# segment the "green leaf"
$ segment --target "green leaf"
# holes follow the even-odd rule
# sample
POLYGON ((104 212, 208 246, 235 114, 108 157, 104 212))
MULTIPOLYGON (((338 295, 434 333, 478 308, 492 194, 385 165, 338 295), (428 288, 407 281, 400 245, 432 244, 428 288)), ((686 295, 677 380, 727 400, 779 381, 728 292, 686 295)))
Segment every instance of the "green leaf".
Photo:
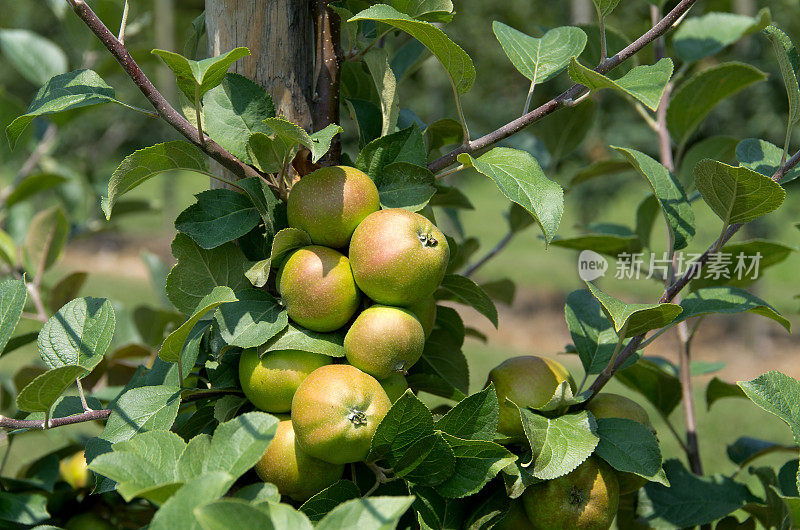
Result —
POLYGON ((21 317, 27 298, 27 289, 24 280, 7 279, 0 286, 0 352, 5 353, 5 349, 8 344, 21 317))
POLYGON ((333 137, 344 131, 339 125, 334 124, 330 124, 319 131, 312 133, 310 136, 312 143, 310 148, 312 155, 312 162, 316 163, 319 159, 329 151, 333 137))
POLYGON ((434 175, 427 168, 405 162, 396 162, 386 165, 381 172, 375 179, 375 184, 378 189, 381 206, 385 208, 402 208, 416 212, 425 207, 436 192, 434 175))
POLYGON ((259 461, 273 438, 277 428, 278 420, 274 416, 261 412, 256 411, 240 415, 227 422, 220 424, 216 429, 206 453, 199 456, 201 461, 194 464, 190 461, 180 461, 181 465, 185 464, 197 469, 198 465, 202 465, 203 472, 200 476, 218 471, 225 472, 237 478, 245 473, 259 461))
POLYGON ((161 173, 174 170, 194 171, 209 175, 207 156, 196 147, 188 142, 178 140, 159 144, 138 150, 125 158, 111 176, 108 186, 108 197, 103 200, 102 207, 107 219, 110 219, 112 210, 115 203, 121 196, 151 178, 161 173))
MULTIPOLYGON (((46 521, 51 517, 47 510, 48 497, 40 494, 20 493, 13 493, 2 491, 0 494, 0 519, 6 521, 27 527, 46 521)), ((38 529, 47 529, 47 526, 37 526, 38 529)))
MULTIPOLYGON (((781 165, 783 153, 782 149, 767 141, 754 138, 748 138, 738 143, 735 149, 736 157, 741 165, 768 177, 772 177, 777 172, 781 165)), ((780 182, 784 184, 797 178, 800 174, 800 169, 796 166, 787 172, 780 182)))
POLYGON ((247 289, 236 292, 237 302, 225 304, 219 307, 215 315, 215 320, 222 338, 228 345, 248 348, 260 346, 285 329, 288 324, 288 317, 286 312, 277 300, 263 290, 247 289))
POLYGON ((82 69, 54 76, 48 80, 38 91, 25 113, 12 121, 6 128, 6 134, 10 144, 13 149, 19 137, 24 130, 36 117, 65 111, 96 104, 112 102, 125 105, 116 99, 114 89, 108 85, 96 72, 86 69, 82 69))
POLYGON ((744 290, 734 287, 725 286, 721 287, 711 287, 698 289, 682 299, 681 304, 683 311, 672 324, 697 316, 714 313, 732 314, 742 312, 748 312, 767 317, 777 322, 785 328, 787 332, 791 332, 791 323, 766 302, 744 290))
POLYGON ((659 329, 670 323, 682 310, 681 306, 669 303, 651 304, 627 304, 605 293, 590 282, 586 282, 587 286, 603 307, 604 312, 612 322, 617 334, 624 334, 624 337, 631 337, 655 329, 659 329))
POLYGON ((720 273, 719 278, 709 277, 703 277, 692 280, 689 286, 690 290, 695 290, 703 287, 725 285, 745 286, 751 284, 760 277, 766 269, 786 260, 792 253, 797 251, 797 247, 787 245, 774 241, 755 239, 739 243, 731 243, 724 245, 720 251, 720 256, 729 256, 729 260, 720 260, 716 261, 713 255, 710 262, 720 273), (749 267, 757 259, 757 267, 749 267))
POLYGON ((305 146, 312 153, 312 162, 316 163, 329 149, 333 137, 343 130, 337 124, 330 124, 325 128, 311 135, 297 125, 281 118, 269 118, 263 121, 272 130, 272 137, 281 141, 289 152, 299 145, 305 146))
POLYGON ((148 528, 152 530, 173 530, 178 528, 188 530, 199 530, 203 528, 193 513, 196 508, 223 496, 234 482, 234 477, 224 472, 214 472, 194 479, 188 482, 166 501, 155 514, 148 528))
POLYGON ((449 22, 452 18, 452 14, 454 7, 451 0, 391 0, 391 5, 396 9, 414 18, 434 22, 449 22))
POLYGON ((770 13, 768 8, 763 8, 756 18, 739 14, 716 12, 708 13, 702 16, 689 18, 680 25, 673 38, 673 45, 676 53, 683 62, 693 62, 714 55, 729 45, 748 35, 758 32, 770 23, 770 13))
POLYGON ((588 289, 574 291, 567 296, 565 308, 565 318, 576 350, 586 373, 598 375, 608 364, 618 341, 611 324, 604 314, 601 305, 588 289))
POLYGON ((9 234, 2 230, 0 230, 0 260, 13 267, 17 267, 17 251, 16 244, 9 234))
POLYGON ((414 497, 410 496, 374 496, 370 497, 349 500, 337 506, 324 517, 316 526, 316 530, 340 530, 346 528, 358 528, 380 530, 391 530, 395 528, 400 518, 412 504, 414 497))
POLYGON ((265 227, 265 234, 268 239, 272 239, 280 228, 287 224, 286 215, 286 204, 275 196, 264 180, 259 177, 252 177, 244 179, 237 180, 237 185, 245 191, 263 220, 265 227))
POLYGON ((764 29, 764 33, 771 42, 776 53, 781 72, 787 92, 789 108, 789 118, 788 127, 791 128, 800 118, 800 86, 798 83, 798 71, 800 68, 800 58, 797 49, 788 36, 782 31, 773 25, 769 25, 764 29))
POLYGON ((686 470, 678 460, 669 460, 663 465, 671 487, 651 482, 645 485, 644 490, 647 502, 647 508, 641 515, 647 523, 653 526, 679 528, 691 527, 713 522, 741 508, 745 503, 756 500, 744 484, 735 483, 732 479, 718 475, 707 477, 700 477, 686 470))
POLYGON ((253 505, 239 499, 224 498, 220 500, 212 502, 194 508, 194 515, 203 530, 225 530, 231 528, 231 521, 236 521, 236 525, 242 528, 262 528, 267 529, 288 528, 300 530, 312 530, 312 524, 305 515, 295 510, 287 504, 265 504, 253 505))
POLYGON ((726 452, 730 460, 741 467, 745 463, 752 459, 772 453, 781 452, 785 452, 796 453, 797 449, 795 446, 789 446, 750 437, 738 437, 733 444, 727 446, 726 452))
POLYGON ((413 444, 423 438, 433 434, 434 424, 431 411, 408 389, 392 406, 377 428, 373 436, 368 461, 373 461, 386 458, 390 463, 395 464, 409 448, 413 444))
POLYGON ((460 498, 472 495, 479 491, 504 468, 516 460, 518 457, 502 446, 493 442, 484 440, 466 440, 443 434, 444 438, 452 449, 456 459, 455 469, 452 476, 436 487, 437 493, 447 498, 460 498))
POLYGON ((25 29, 2 29, 0 33, 0 48, 10 63, 22 77, 35 85, 43 85, 53 77, 66 72, 68 65, 68 58, 62 49, 50 40, 25 29))
POLYGON ((255 483, 241 488, 231 495, 232 498, 243 499, 251 503, 262 503, 267 502, 275 504, 280 503, 280 494, 276 486, 270 483, 255 483))
POLYGON ((597 433, 600 439, 596 449, 597 454, 618 471, 633 473, 647 478, 656 476, 661 469, 662 457, 657 438, 649 428, 642 424, 629 419, 617 418, 597 418, 597 433))
POLYGON ((556 236, 551 242, 553 246, 583 251, 588 249, 598 253, 610 256, 614 258, 624 253, 628 253, 632 254, 638 252, 642 249, 642 243, 639 237, 635 234, 631 232, 627 234, 621 233, 613 234, 599 233, 590 233, 567 237, 556 236))
POLYGON ((261 217, 254 205, 246 195, 227 189, 213 189, 196 194, 197 202, 179 214, 175 222, 175 226, 178 231, 187 234, 201 247, 205 249, 210 249, 243 236, 258 224, 261 217))
POLYGON ((362 170, 375 180, 383 173, 385 167, 394 162, 405 162, 425 167, 427 160, 427 153, 420 128, 416 123, 409 127, 372 141, 361 150, 355 162, 355 167, 362 170))
POLYGON ((694 214, 685 192, 680 183, 670 171, 657 161, 642 152, 631 149, 612 146, 611 147, 625 156, 636 170, 647 179, 660 205, 670 232, 673 243, 673 250, 680 250, 687 246, 695 234, 695 223, 694 214))
POLYGON ((492 27, 494 33, 505 53, 516 69, 531 81, 532 85, 546 82, 555 77, 568 66, 571 58, 580 55, 586 45, 587 36, 580 28, 567 26, 554 28, 548 31, 540 38, 534 38, 500 22, 494 20, 492 27))
POLYGON ((483 290, 483 289, 470 279, 463 276, 452 274, 446 274, 441 283, 441 287, 454 295, 457 300, 474 308, 492 322, 496 328, 498 325, 498 313, 493 301, 483 290))
POLYGON ((425 129, 424 134, 425 140, 430 151, 435 151, 447 146, 454 145, 460 145, 463 141, 463 130, 460 123, 456 120, 449 118, 443 118, 432 123, 425 129))
POLYGON ((83 272, 73 272, 60 279, 50 290, 47 296, 47 308, 53 313, 57 312, 60 308, 78 296, 79 292, 85 283, 89 273, 83 272))
POLYGON ((442 417, 435 422, 434 427, 454 437, 471 440, 483 440, 492 441, 496 432, 499 414, 498 398, 492 383, 487 388, 464 399, 442 417))
POLYGON ((544 417, 525 409, 520 410, 524 430, 532 451, 532 460, 526 467, 533 465, 532 472, 534 477, 544 480, 554 479, 573 471, 590 456, 598 444, 597 427, 594 418, 585 411, 553 418, 544 417))
POLYGON ((31 220, 22 250, 29 273, 36 276, 50 268, 59 258, 69 236, 69 224, 60 206, 54 206, 36 214, 31 220))
POLYGON ((224 54, 198 61, 188 59, 179 54, 170 51, 155 49, 150 52, 159 56, 175 75, 178 87, 189 100, 194 102, 196 96, 202 98, 204 94, 213 88, 221 84, 230 66, 240 58, 250 55, 250 51, 245 47, 238 47, 224 54))
POLYGON ((341 330, 329 333, 315 332, 302 327, 290 322, 286 327, 271 339, 259 350, 262 355, 267 352, 291 350, 298 350, 327 355, 331 357, 345 357, 345 352, 343 344, 345 332, 341 330))
POLYGON ((704 159, 695 166, 695 184, 703 199, 726 226, 739 223, 746 223, 775 210, 780 206, 785 198, 786 192, 781 186, 767 177, 748 168, 740 166, 731 166, 714 160, 704 159))
POLYGON ((658 107, 659 102, 673 71, 673 64, 670 58, 663 58, 653 65, 636 66, 618 80, 613 80, 602 74, 582 65, 574 57, 570 60, 569 75, 574 81, 587 87, 593 92, 603 89, 610 88, 633 97, 655 112, 658 107))
POLYGON ((601 17, 605 17, 611 13, 616 7, 620 0, 593 0, 593 4, 594 3, 598 12, 601 17))
POLYGON ((589 99, 575 106, 560 110, 558 113, 554 113, 537 122, 534 126, 536 136, 544 145, 550 157, 551 165, 563 159, 578 148, 585 140, 595 123, 595 115, 597 105, 593 99, 589 99))
POLYGON ((467 166, 471 166, 494 181, 500 190, 509 200, 520 205, 533 215, 542 229, 547 243, 551 242, 560 223, 563 212, 563 191, 558 184, 547 179, 537 160, 525 151, 502 147, 496 147, 475 159, 467 153, 458 154, 458 161, 467 166))
POLYGON ((415 440, 392 465, 395 475, 407 481, 418 485, 429 486, 437 486, 452 476, 455 470, 456 460, 453 450, 444 438, 443 433, 437 432, 415 440))
POLYGON ((409 385, 413 388, 459 401, 468 395, 469 371, 466 359, 460 348, 459 342, 446 331, 439 329, 435 329, 426 341, 422 357, 411 369, 408 379, 409 385))
POLYGON ((678 378, 662 369, 654 362, 648 359, 639 359, 635 364, 615 374, 616 379, 629 388, 638 392, 643 396, 658 410, 665 416, 669 416, 681 401, 681 394, 682 388, 678 378))
POLYGON ((745 64, 732 62, 721 64, 698 73, 682 84, 673 93, 667 113, 667 125, 674 140, 680 145, 685 144, 704 119, 714 108, 719 102, 752 84, 766 79, 766 74, 755 68, 745 64))
POLYGON ((223 304, 237 301, 236 296, 231 288, 224 286, 217 286, 207 295, 201 299, 191 316, 179 327, 168 336, 161 347, 158 354, 161 359, 167 362, 180 362, 184 343, 188 337, 190 332, 197 322, 208 312, 223 304))
POLYGON ((109 300, 102 298, 79 298, 69 302, 44 324, 38 336, 37 347, 42 360, 50 369, 70 365, 77 365, 89 371, 99 364, 111 342, 114 333, 116 320, 112 304, 109 300))
POLYGON ((374 48, 365 55, 363 59, 374 81, 378 93, 381 106, 383 119, 381 131, 381 136, 384 136, 394 131, 399 115, 399 95, 397 92, 397 82, 394 74, 390 66, 388 54, 386 50, 382 48, 374 48))
POLYGON ((800 401, 800 383, 795 379, 777 371, 770 371, 750 381, 738 381, 738 385, 752 402, 766 411, 776 416, 786 423, 791 429, 795 442, 800 444, 800 410, 797 405, 800 401))
POLYGON ((189 236, 178 233, 172 243, 172 253, 178 261, 167 276, 166 287, 167 295, 176 308, 185 314, 191 314, 199 304, 202 298, 211 292, 216 286, 227 286, 235 291, 250 286, 244 274, 248 267, 248 262, 238 247, 232 243, 227 243, 210 250, 200 249, 189 236))
POLYGON ((434 54, 446 71, 455 90, 460 94, 466 93, 471 87, 475 79, 475 69, 471 59, 463 49, 450 40, 442 30, 432 24, 414 19, 390 6, 379 3, 362 11, 348 21, 373 20, 384 23, 406 32, 419 41, 434 54))
POLYGON ((39 173, 30 175, 17 184, 5 200, 5 207, 8 208, 37 194, 54 188, 67 181, 65 177, 61 175, 53 173, 39 173))
POLYGON ((227 73, 220 84, 208 91, 203 98, 202 121, 205 132, 220 145, 245 163, 252 163, 247 151, 247 142, 250 135, 256 132, 266 133, 270 130, 262 121, 275 116, 275 108, 271 97, 262 87, 253 81, 239 74, 227 73))
POLYGON ((330 486, 319 492, 302 504, 299 508, 301 512, 305 513, 312 522, 316 522, 320 520, 337 506, 349 500, 361 497, 361 493, 358 487, 350 480, 339 480, 330 486))
POLYGON ((21 410, 31 412, 48 412, 54 403, 69 386, 75 383, 76 379, 83 377, 89 372, 81 366, 73 365, 68 365, 52 369, 36 377, 18 393, 16 400, 17 407, 21 410))
POLYGON ((706 397, 707 409, 710 410, 712 404, 720 399, 730 397, 745 398, 747 397, 739 386, 735 384, 726 382, 715 376, 708 384, 706 391, 706 397))

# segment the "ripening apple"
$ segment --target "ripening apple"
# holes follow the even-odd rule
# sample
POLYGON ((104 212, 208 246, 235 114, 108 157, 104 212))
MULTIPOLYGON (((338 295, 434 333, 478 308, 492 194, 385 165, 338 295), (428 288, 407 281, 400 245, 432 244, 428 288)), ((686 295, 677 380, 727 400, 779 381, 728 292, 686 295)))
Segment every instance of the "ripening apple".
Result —
POLYGON ((322 460, 336 464, 342 464, 360 461, 366 458, 370 450, 372 438, 378 425, 391 407, 391 402, 378 380, 351 365, 331 364, 317 369, 306 378, 297 390, 293 398, 291 417, 298 443, 310 455, 322 460))
POLYGON ((59 471, 60 477, 74 489, 81 489, 87 486, 91 475, 85 458, 84 451, 79 451, 59 462, 59 471))
POLYGON ((498 398, 500 411, 497 432, 514 440, 524 439, 524 432, 518 410, 512 405, 506 403, 507 398, 521 408, 525 407, 538 408, 548 403, 561 383, 567 380, 574 393, 576 386, 571 376, 565 367, 557 361, 547 358, 535 356, 521 356, 508 359, 491 370, 486 385, 493 382, 498 398))
POLYGON ((295 433, 291 421, 280 421, 275 435, 261 458, 255 465, 255 471, 262 480, 276 485, 280 493, 300 502, 304 501, 332 484, 341 478, 344 468, 343 464, 335 464, 320 460, 309 455, 296 443, 295 433))
POLYGON ((617 479, 613 469, 601 459, 592 456, 570 473, 558 478, 529 486, 521 497, 529 520, 535 529, 547 530, 562 529, 589 530, 607 530, 611 525, 618 510, 619 494, 617 479))
POLYGON ((418 361, 423 352, 425 337, 423 327, 415 315, 406 309, 380 305, 373 305, 360 313, 351 326, 344 339, 344 349, 349 363, 377 379, 383 379, 395 373, 405 374, 410 367, 418 361))
POLYGON ((407 308, 417 317, 422 325, 426 339, 431 335, 436 321, 437 313, 437 305, 434 297, 431 296, 407 308))
POLYGON ((394 306, 411 307, 430 297, 442 282, 449 259, 449 247, 444 234, 424 216, 402 209, 385 209, 371 214, 360 223, 353 234, 349 249, 350 263, 356 283, 365 294, 377 303, 394 306))
POLYGON ((297 350, 286 350, 267 352, 260 356, 256 348, 248 348, 242 352, 239 363, 239 379, 245 395, 257 408, 269 413, 285 413, 290 411, 292 399, 296 390, 305 378, 316 369, 332 362, 331 357, 315 353, 297 350))
POLYGON ((319 169, 303 177, 292 187, 287 200, 287 214, 289 226, 301 229, 308 233, 314 244, 337 248, 346 247, 354 230, 363 219, 380 208, 378 190, 369 176, 356 168, 344 166, 332 166, 319 169))
POLYGON ((379 382, 392 403, 396 402, 406 391, 410 387, 404 375, 400 373, 394 373, 386 378, 380 380, 379 382))
POLYGON ((313 331, 324 332, 334 331, 348 322, 358 308, 361 298, 360 293, 355 283, 348 258, 335 250, 326 247, 313 245, 294 250, 282 265, 277 276, 277 286, 289 317, 298 324, 313 331))

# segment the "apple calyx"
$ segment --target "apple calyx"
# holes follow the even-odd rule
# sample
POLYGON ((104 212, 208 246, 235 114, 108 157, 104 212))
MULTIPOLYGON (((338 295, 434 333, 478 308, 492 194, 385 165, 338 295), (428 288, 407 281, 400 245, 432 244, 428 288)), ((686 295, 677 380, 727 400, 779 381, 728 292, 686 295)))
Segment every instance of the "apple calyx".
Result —
POLYGON ((423 246, 430 247, 434 247, 438 244, 438 240, 430 233, 419 233, 418 237, 423 246))
POLYGON ((367 417, 365 413, 358 410, 354 409, 348 414, 347 418, 353 425, 358 426, 367 424, 367 417))

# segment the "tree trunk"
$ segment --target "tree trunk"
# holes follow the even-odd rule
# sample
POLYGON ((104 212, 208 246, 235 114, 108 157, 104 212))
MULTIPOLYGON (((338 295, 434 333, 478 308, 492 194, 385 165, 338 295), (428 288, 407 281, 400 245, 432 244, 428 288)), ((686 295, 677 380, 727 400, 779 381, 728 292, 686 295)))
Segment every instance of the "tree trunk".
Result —
MULTIPOLYGON (((264 87, 273 99, 277 116, 282 116, 309 131, 312 126, 312 102, 314 78, 314 31, 312 4, 307 0, 205 0, 205 15, 209 56, 217 56, 239 46, 247 46, 252 54, 234 63, 231 71, 244 75, 264 87)), ((220 166, 212 161, 212 172, 223 175, 227 174, 220 166)), ((213 181, 212 186, 218 185, 218 181, 213 181)))

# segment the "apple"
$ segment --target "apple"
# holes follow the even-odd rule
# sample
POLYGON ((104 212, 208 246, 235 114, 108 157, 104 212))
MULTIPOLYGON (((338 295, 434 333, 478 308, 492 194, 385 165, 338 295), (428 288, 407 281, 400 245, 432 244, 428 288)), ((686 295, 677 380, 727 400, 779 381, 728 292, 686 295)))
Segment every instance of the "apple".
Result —
POLYGON ((277 276, 277 286, 289 317, 298 324, 311 330, 321 332, 333 331, 345 325, 359 307, 361 296, 354 280, 349 261, 345 256, 333 249, 316 245, 301 248, 292 252, 280 269, 277 276))
POLYGON ((333 364, 319 368, 310 374, 300 385, 293 398, 291 416, 297 440, 305 451, 316 458, 336 464, 341 464, 365 460, 370 450, 372 438, 378 425, 391 407, 391 401, 377 380, 355 367, 341 364, 333 364))
POLYGON ((67 530, 115 530, 115 527, 111 523, 92 512, 84 512, 76 515, 70 518, 66 523, 64 527, 67 530))
POLYGON ((90 474, 87 463, 85 459, 84 451, 79 451, 59 462, 59 471, 60 477, 74 489, 81 489, 86 487, 89 482, 90 474))
POLYGON ((344 347, 347 359, 350 364, 378 379, 383 379, 395 373, 405 373, 422 355, 425 342, 424 330, 420 322, 414 314, 407 310, 401 308, 379 305, 373 305, 360 313, 351 326, 344 339, 344 347))
POLYGON ((261 458, 255 465, 255 471, 263 481, 275 484, 282 495, 286 495, 297 501, 302 502, 329 486, 341 478, 344 470, 344 465, 331 463, 317 459, 308 454, 297 444, 292 422, 287 420, 279 422, 275 435, 261 458))
POLYGON ((289 226, 301 229, 308 233, 313 243, 335 248, 342 248, 346 247, 354 230, 363 219, 380 208, 378 191, 374 183, 367 174, 353 167, 341 166, 332 166, 319 169, 305 176, 295 183, 290 191, 287 202, 287 214, 289 226))
POLYGON ((415 315, 422 325, 426 339, 431 335, 436 321, 437 313, 437 305, 434 297, 431 296, 407 308, 415 315))
POLYGON ((549 529, 604 530, 609 529, 617 513, 619 498, 619 489, 615 473, 609 465, 597 457, 591 457, 570 473, 558 478, 529 486, 522 495, 522 501, 529 520, 535 529, 549 529))
POLYGON ((297 350, 286 350, 267 352, 260 356, 256 348, 248 348, 242 352, 239 363, 239 379, 245 395, 255 406, 264 411, 272 413, 285 413, 290 411, 292 399, 296 390, 304 379, 314 370, 324 365, 331 364, 332 360, 329 356, 297 350))
POLYGON ((508 511, 504 515, 502 519, 492 528, 495 530, 535 530, 536 527, 532 524, 528 518, 521 500, 519 499, 512 499, 510 503, 508 511))
POLYGON ((535 356, 521 356, 508 359, 490 371, 486 385, 494 382, 499 404, 499 411, 498 433, 506 436, 513 440, 521 440, 525 438, 519 412, 515 406, 506 403, 507 398, 521 408, 525 407, 538 408, 548 403, 561 383, 567 380, 574 393, 576 386, 571 376, 565 367, 557 361, 547 358, 535 356))
POLYGON ((404 375, 400 373, 394 373, 386 378, 380 380, 379 382, 383 388, 392 403, 396 402, 405 392, 410 387, 404 375))
POLYGON ((442 281, 449 259, 449 247, 444 235, 436 226, 423 216, 403 209, 386 209, 371 214, 360 223, 353 234, 349 249, 349 257, 356 283, 365 294, 377 303, 394 306, 409 307, 419 303, 431 296, 442 281))
MULTIPOLYGON (((590 401, 586 407, 596 418, 620 418, 632 420, 644 424, 655 436, 656 432, 652 425, 648 414, 642 406, 627 397, 611 393, 599 393, 590 401)), ((647 483, 647 479, 633 473, 623 472, 617 472, 620 494, 631 493, 639 489, 647 483)))

